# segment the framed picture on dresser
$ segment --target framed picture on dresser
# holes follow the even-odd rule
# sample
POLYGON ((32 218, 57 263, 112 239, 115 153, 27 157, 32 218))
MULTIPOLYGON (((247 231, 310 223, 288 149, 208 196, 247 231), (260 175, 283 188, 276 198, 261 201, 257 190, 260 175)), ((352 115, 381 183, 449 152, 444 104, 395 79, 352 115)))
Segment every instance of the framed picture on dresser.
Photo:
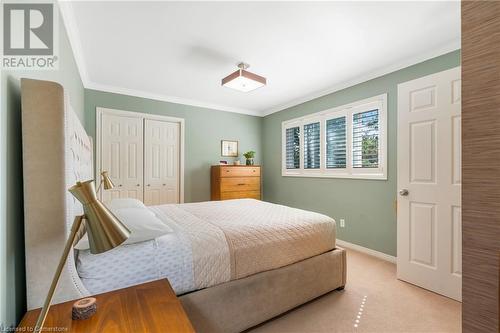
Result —
POLYGON ((238 141, 230 140, 221 140, 221 156, 226 157, 237 157, 238 155, 238 141))

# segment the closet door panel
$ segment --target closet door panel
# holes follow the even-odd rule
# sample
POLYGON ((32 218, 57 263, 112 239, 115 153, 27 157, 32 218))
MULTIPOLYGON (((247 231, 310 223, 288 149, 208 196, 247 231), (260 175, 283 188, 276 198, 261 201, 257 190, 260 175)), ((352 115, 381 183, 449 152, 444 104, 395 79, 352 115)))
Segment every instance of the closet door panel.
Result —
POLYGON ((143 201, 143 119, 134 117, 126 117, 107 114, 103 114, 101 128, 101 165, 99 173, 104 170, 108 171, 109 175, 115 186, 114 190, 102 191, 102 197, 105 202, 115 198, 135 198, 143 201))
POLYGON ((145 119, 145 175, 144 179, 145 187, 145 205, 154 205, 179 202, 179 145, 180 125, 177 123, 145 119))

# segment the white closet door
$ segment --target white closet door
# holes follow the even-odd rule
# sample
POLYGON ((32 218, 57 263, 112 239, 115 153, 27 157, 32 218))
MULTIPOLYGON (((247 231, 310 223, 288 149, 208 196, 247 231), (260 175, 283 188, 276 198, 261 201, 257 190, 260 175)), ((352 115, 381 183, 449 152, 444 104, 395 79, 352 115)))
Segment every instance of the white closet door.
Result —
POLYGON ((102 198, 105 202, 115 198, 135 198, 143 201, 143 119, 135 117, 117 116, 103 113, 101 127, 101 167, 99 173, 104 170, 108 171, 109 175, 115 186, 113 190, 105 190, 101 189, 102 198))
POLYGON ((144 181, 145 185, 144 196, 144 203, 147 205, 154 205, 170 203, 179 203, 179 173, 180 153, 179 149, 180 143, 180 124, 178 123, 146 119, 145 124, 145 174, 144 181))

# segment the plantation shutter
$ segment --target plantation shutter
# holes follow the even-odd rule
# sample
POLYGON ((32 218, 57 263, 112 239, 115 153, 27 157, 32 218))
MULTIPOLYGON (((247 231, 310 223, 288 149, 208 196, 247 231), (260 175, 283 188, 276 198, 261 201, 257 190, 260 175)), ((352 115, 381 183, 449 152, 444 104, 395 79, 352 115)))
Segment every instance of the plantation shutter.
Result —
POLYGON ((300 127, 293 127, 291 128, 287 128, 285 138, 286 136, 286 169, 300 169, 300 127))
POLYGON ((352 139, 353 168, 378 168, 379 164, 379 109, 367 111, 353 114, 352 122, 353 120, 352 139))
POLYGON ((346 168, 346 122, 346 116, 326 120, 326 168, 334 169, 337 168, 346 168))
POLYGON ((320 153, 321 147, 320 136, 320 125, 319 121, 314 123, 304 125, 304 169, 320 169, 320 153))

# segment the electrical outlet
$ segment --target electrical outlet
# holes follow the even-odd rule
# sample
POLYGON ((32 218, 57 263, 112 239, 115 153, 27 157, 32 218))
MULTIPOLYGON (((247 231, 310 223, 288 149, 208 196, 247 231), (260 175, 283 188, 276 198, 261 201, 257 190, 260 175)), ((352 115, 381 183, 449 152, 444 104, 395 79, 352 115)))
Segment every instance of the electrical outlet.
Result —
POLYGON ((340 227, 343 228, 345 227, 345 219, 340 219, 340 227))

